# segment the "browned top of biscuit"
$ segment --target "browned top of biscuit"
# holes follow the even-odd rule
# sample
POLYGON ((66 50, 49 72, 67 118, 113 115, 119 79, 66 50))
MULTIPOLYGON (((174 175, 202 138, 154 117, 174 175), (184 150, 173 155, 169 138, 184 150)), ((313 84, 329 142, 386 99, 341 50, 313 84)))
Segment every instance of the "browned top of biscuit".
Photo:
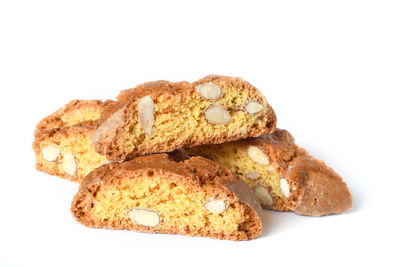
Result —
POLYGON ((33 146, 34 149, 38 148, 39 149, 40 142, 57 134, 63 135, 67 136, 73 133, 81 134, 85 133, 86 135, 88 131, 92 133, 93 132, 96 125, 96 121, 90 120, 86 121, 85 121, 72 125, 72 126, 57 128, 53 128, 36 132, 35 139, 33 146))
POLYGON ((78 123, 82 122, 81 118, 86 114, 92 113, 88 116, 93 117, 94 120, 98 118, 103 109, 109 104, 114 101, 109 100, 105 101, 97 100, 72 100, 61 108, 56 111, 50 115, 42 119, 37 125, 34 131, 36 135, 39 132, 51 129, 71 126, 78 123))
POLYGON ((331 214, 336 214, 344 212, 351 208, 352 204, 352 197, 347 186, 343 181, 342 177, 329 167, 322 161, 316 159, 308 154, 300 157, 295 158, 288 170, 287 179, 296 181, 301 189, 296 201, 295 201, 292 209, 298 214, 316 216, 321 216, 331 214))
POLYGON ((268 155, 272 161, 277 163, 277 169, 281 176, 286 178, 291 185, 297 189, 290 198, 291 204, 291 209, 297 213, 305 215, 318 216, 326 215, 336 213, 341 213, 351 208, 352 204, 352 198, 347 186, 343 181, 342 177, 327 166, 323 161, 315 159, 304 149, 297 146, 293 137, 288 131, 280 129, 276 129, 274 133, 245 141, 247 145, 251 144, 256 145, 268 155))
POLYGON ((210 160, 200 157, 194 157, 182 162, 177 162, 173 160, 166 154, 154 154, 150 155, 137 157, 129 161, 118 163, 112 163, 106 164, 92 171, 84 180, 81 184, 78 192, 75 196, 72 204, 71 209, 76 218, 80 218, 80 211, 78 207, 81 202, 85 200, 88 194, 92 194, 97 191, 100 187, 106 186, 110 186, 121 181, 121 179, 133 179, 139 174, 157 170, 169 179, 184 183, 194 188, 199 187, 203 188, 207 193, 225 197, 234 201, 239 201, 246 205, 253 224, 248 233, 248 238, 254 238, 261 233, 261 223, 260 218, 261 208, 259 204, 256 200, 247 184, 237 184, 237 180, 229 170, 221 167, 216 163, 210 160))

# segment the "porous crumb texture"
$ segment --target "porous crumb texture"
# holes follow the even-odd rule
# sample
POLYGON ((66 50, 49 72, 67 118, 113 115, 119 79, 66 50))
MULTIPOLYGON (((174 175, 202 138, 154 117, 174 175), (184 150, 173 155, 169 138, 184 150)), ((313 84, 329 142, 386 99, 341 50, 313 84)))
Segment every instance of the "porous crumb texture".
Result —
MULTIPOLYGON (((273 110, 259 91, 248 83, 241 79, 221 76, 209 76, 192 84, 187 82, 174 83, 162 81, 147 83, 130 90, 122 91, 118 97, 119 101, 109 106, 102 115, 93 139, 93 143, 97 152, 105 154, 109 160, 116 161, 141 155, 159 152, 168 152, 178 148, 213 143, 218 143, 256 136, 274 131, 276 123, 276 118, 273 110), (154 107, 153 124, 150 119, 145 122, 141 121, 139 106, 141 99, 146 98, 146 102, 153 101, 154 107), (254 104, 246 110, 248 102, 254 104), (206 91, 215 89, 219 92, 215 96, 215 91, 206 91), (203 85, 209 86, 205 90, 203 85)), ((150 102, 148 109, 151 109, 150 102)))
POLYGON ((266 165, 262 165, 255 162, 250 159, 247 154, 246 147, 244 146, 238 146, 238 144, 232 142, 227 144, 215 145, 208 145, 191 148, 188 150, 189 154, 201 156, 211 159, 217 162, 221 165, 230 169, 248 184, 251 188, 255 188, 256 185, 262 185, 269 191, 274 201, 272 206, 268 206, 268 208, 285 211, 289 209, 284 204, 284 199, 282 199, 282 194, 279 188, 279 184, 280 174, 276 171, 273 163, 266 165), (245 176, 248 173, 259 173, 259 179, 251 179, 245 176))
POLYGON ((42 131, 57 128, 67 127, 89 120, 97 120, 99 117, 105 106, 112 102, 111 100, 106 101, 96 100, 73 100, 55 112, 40 121, 35 128, 35 134, 42 131))
POLYGON ((319 216, 344 212, 351 207, 352 199, 347 187, 340 176, 322 162, 310 156, 304 149, 297 147, 292 136, 286 130, 276 129, 274 133, 244 140, 216 145, 206 145, 185 149, 188 154, 194 156, 201 156, 211 159, 228 168, 248 184, 254 191, 261 204, 264 208, 282 211, 293 211, 302 215, 319 216), (261 163, 248 149, 256 147, 267 161, 261 163))
POLYGON ((37 161, 36 168, 41 171, 77 182, 81 182, 82 180, 90 171, 104 163, 106 160, 105 156, 98 154, 94 149, 91 142, 95 124, 105 106, 113 101, 87 100, 73 100, 60 109, 45 118, 39 122, 35 129, 33 147, 37 161))
POLYGON ((235 179, 230 171, 222 169, 214 162, 198 157, 182 162, 175 162, 163 154, 138 157, 128 162, 106 164, 91 172, 82 184, 71 206, 72 213, 79 222, 91 227, 96 227, 118 229, 128 229, 137 231, 159 233, 170 233, 194 236, 204 236, 221 239, 244 240, 255 238, 261 233, 261 223, 257 211, 237 197, 234 192, 229 190, 227 185, 233 183, 235 179), (146 217, 133 219, 128 213, 132 208, 156 217, 159 222, 150 226, 144 223, 146 217), (218 204, 224 203, 218 213, 212 212, 206 209, 206 203, 212 200, 218 200, 218 204))
POLYGON ((37 134, 34 141, 33 146, 37 162, 36 167, 38 170, 76 182, 80 183, 87 174, 97 167, 101 165, 106 161, 106 157, 95 152, 92 146, 91 141, 94 129, 93 121, 87 121, 87 122, 72 126, 43 131, 37 134), (43 151, 49 147, 59 151, 59 155, 52 161, 50 161, 44 157, 43 151))

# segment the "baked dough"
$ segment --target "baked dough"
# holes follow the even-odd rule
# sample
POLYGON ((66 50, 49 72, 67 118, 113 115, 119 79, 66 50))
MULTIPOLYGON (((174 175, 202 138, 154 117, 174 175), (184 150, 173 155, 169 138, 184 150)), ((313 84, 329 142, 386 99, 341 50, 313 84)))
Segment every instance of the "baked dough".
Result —
POLYGON ((192 156, 202 156, 213 160, 230 169, 253 188, 257 197, 264 208, 282 211, 293 211, 301 215, 319 216, 344 212, 352 207, 352 198, 347 186, 339 175, 322 161, 315 159, 304 149, 297 146, 291 134, 287 130, 276 129, 274 133, 244 140, 215 145, 206 145, 186 149, 186 153, 192 156))
POLYGON ((207 144, 223 143, 229 141, 258 136, 262 134, 272 132, 276 124, 276 118, 275 113, 262 94, 254 87, 242 79, 223 76, 208 76, 194 83, 159 81, 142 84, 133 89, 122 91, 118 97, 118 101, 107 106, 101 116, 93 137, 93 144, 97 152, 107 156, 108 160, 113 162, 132 158, 136 156, 164 152, 169 152, 179 148, 207 144))
POLYGON ((80 183, 85 176, 91 171, 105 162, 106 160, 105 156, 99 154, 94 151, 91 141, 95 126, 95 120, 99 117, 101 112, 110 101, 103 102, 99 100, 74 100, 41 121, 35 128, 33 147, 37 161, 36 168, 49 174, 58 176, 76 182, 80 183))
POLYGON ((105 164, 94 170, 85 178, 73 200, 71 207, 72 215, 81 223, 90 227, 118 229, 126 229, 143 232, 179 234, 193 236, 202 236, 220 239, 239 240, 246 240, 255 238, 261 234, 262 229, 260 217, 261 208, 247 184, 237 178, 227 169, 221 168, 217 163, 201 157, 194 157, 188 160, 178 162, 164 154, 154 154, 135 158, 129 161, 105 164))
POLYGON ((72 100, 61 108, 55 112, 41 120, 36 126, 34 132, 35 134, 42 131, 51 129, 71 126, 82 122, 88 120, 97 120, 100 116, 101 112, 103 111, 105 106, 113 102, 114 101, 109 100, 105 101, 97 100, 72 100))

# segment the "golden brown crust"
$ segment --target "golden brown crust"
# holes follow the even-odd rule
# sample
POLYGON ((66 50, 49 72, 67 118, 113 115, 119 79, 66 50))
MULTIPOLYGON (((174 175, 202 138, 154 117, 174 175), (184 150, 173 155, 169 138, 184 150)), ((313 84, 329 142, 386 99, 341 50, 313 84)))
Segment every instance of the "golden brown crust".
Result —
MULTIPOLYGON (((77 220, 86 226, 93 227, 120 229, 128 229, 138 231, 157 233, 173 233, 194 236, 206 236, 219 239, 242 240, 252 239, 260 235, 262 229, 261 224, 260 216, 257 210, 257 205, 252 209, 253 202, 249 204, 240 198, 235 192, 231 191, 228 187, 235 183, 236 179, 229 170, 221 168, 218 164, 209 160, 199 157, 195 157, 182 162, 178 162, 174 161, 165 154, 156 154, 154 155, 142 156, 126 162, 106 164, 92 171, 81 184, 78 192, 75 196, 71 206, 72 213, 77 220), (185 183, 195 190, 201 189, 218 196, 223 196, 231 200, 231 203, 238 203, 245 206, 246 221, 240 225, 237 233, 228 235, 224 233, 211 233, 206 230, 197 232, 192 232, 177 228, 147 227, 135 224, 119 222, 101 221, 91 216, 90 210, 96 194, 100 189, 106 187, 121 183, 125 179, 135 179, 138 175, 148 173, 146 172, 151 171, 174 181, 185 183)), ((247 195, 251 194, 251 190, 245 185, 236 186, 236 190, 245 193, 247 187, 247 195)))
POLYGON ((265 133, 269 133, 273 131, 276 125, 276 117, 272 108, 260 92, 250 84, 240 78, 234 78, 230 77, 213 75, 204 78, 191 84, 187 82, 180 82, 174 83, 166 81, 158 81, 146 83, 138 86, 132 89, 122 91, 118 97, 118 101, 107 106, 101 115, 93 137, 93 145, 96 151, 101 154, 106 155, 108 160, 113 161, 118 161, 132 158, 136 156, 162 152, 169 152, 184 147, 190 147, 210 143, 217 144, 249 137, 255 137, 265 133), (132 114, 137 114, 138 105, 139 101, 142 97, 150 95, 155 102, 162 96, 164 100, 167 99, 172 102, 181 102, 192 95, 197 94, 195 89, 196 85, 207 82, 222 83, 230 85, 241 90, 247 90, 253 92, 256 96, 256 100, 265 106, 267 112, 265 116, 267 123, 259 127, 255 127, 248 133, 239 132, 224 136, 212 136, 201 138, 180 138, 148 147, 143 147, 127 153, 122 148, 122 134, 132 114))
POLYGON ((286 177, 290 180, 298 182, 301 189, 297 197, 298 199, 292 205, 292 210, 298 214, 314 216, 319 216, 342 213, 351 208, 352 204, 352 198, 347 186, 339 175, 330 168, 326 166, 324 162, 307 155, 296 158, 292 163, 291 166, 293 166, 286 177))
POLYGON ((104 107, 113 102, 114 101, 109 100, 105 101, 97 100, 72 100, 61 108, 56 111, 50 115, 42 119, 36 126, 34 132, 35 136, 39 132, 46 130, 71 126, 77 123, 82 122, 74 118, 75 114, 84 113, 84 112, 96 114, 100 114, 104 108, 104 107))

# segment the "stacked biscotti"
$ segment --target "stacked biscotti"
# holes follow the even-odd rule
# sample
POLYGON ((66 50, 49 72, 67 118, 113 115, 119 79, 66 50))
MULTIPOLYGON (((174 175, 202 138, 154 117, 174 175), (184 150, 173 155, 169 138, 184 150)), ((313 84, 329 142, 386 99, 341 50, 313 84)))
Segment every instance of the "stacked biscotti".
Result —
POLYGON ((343 212, 351 208, 351 195, 341 177, 323 162, 314 158, 304 149, 297 146, 289 132, 276 128, 276 117, 274 111, 260 91, 242 79, 223 76, 208 76, 193 83, 160 81, 146 83, 120 92, 115 101, 84 100, 73 101, 41 121, 36 128, 33 146, 37 160, 36 169, 80 183, 79 191, 75 196, 71 206, 72 215, 85 226, 157 233, 171 233, 234 240, 246 240, 256 238, 262 231, 261 208, 283 211, 292 211, 302 215, 319 216, 343 212))

